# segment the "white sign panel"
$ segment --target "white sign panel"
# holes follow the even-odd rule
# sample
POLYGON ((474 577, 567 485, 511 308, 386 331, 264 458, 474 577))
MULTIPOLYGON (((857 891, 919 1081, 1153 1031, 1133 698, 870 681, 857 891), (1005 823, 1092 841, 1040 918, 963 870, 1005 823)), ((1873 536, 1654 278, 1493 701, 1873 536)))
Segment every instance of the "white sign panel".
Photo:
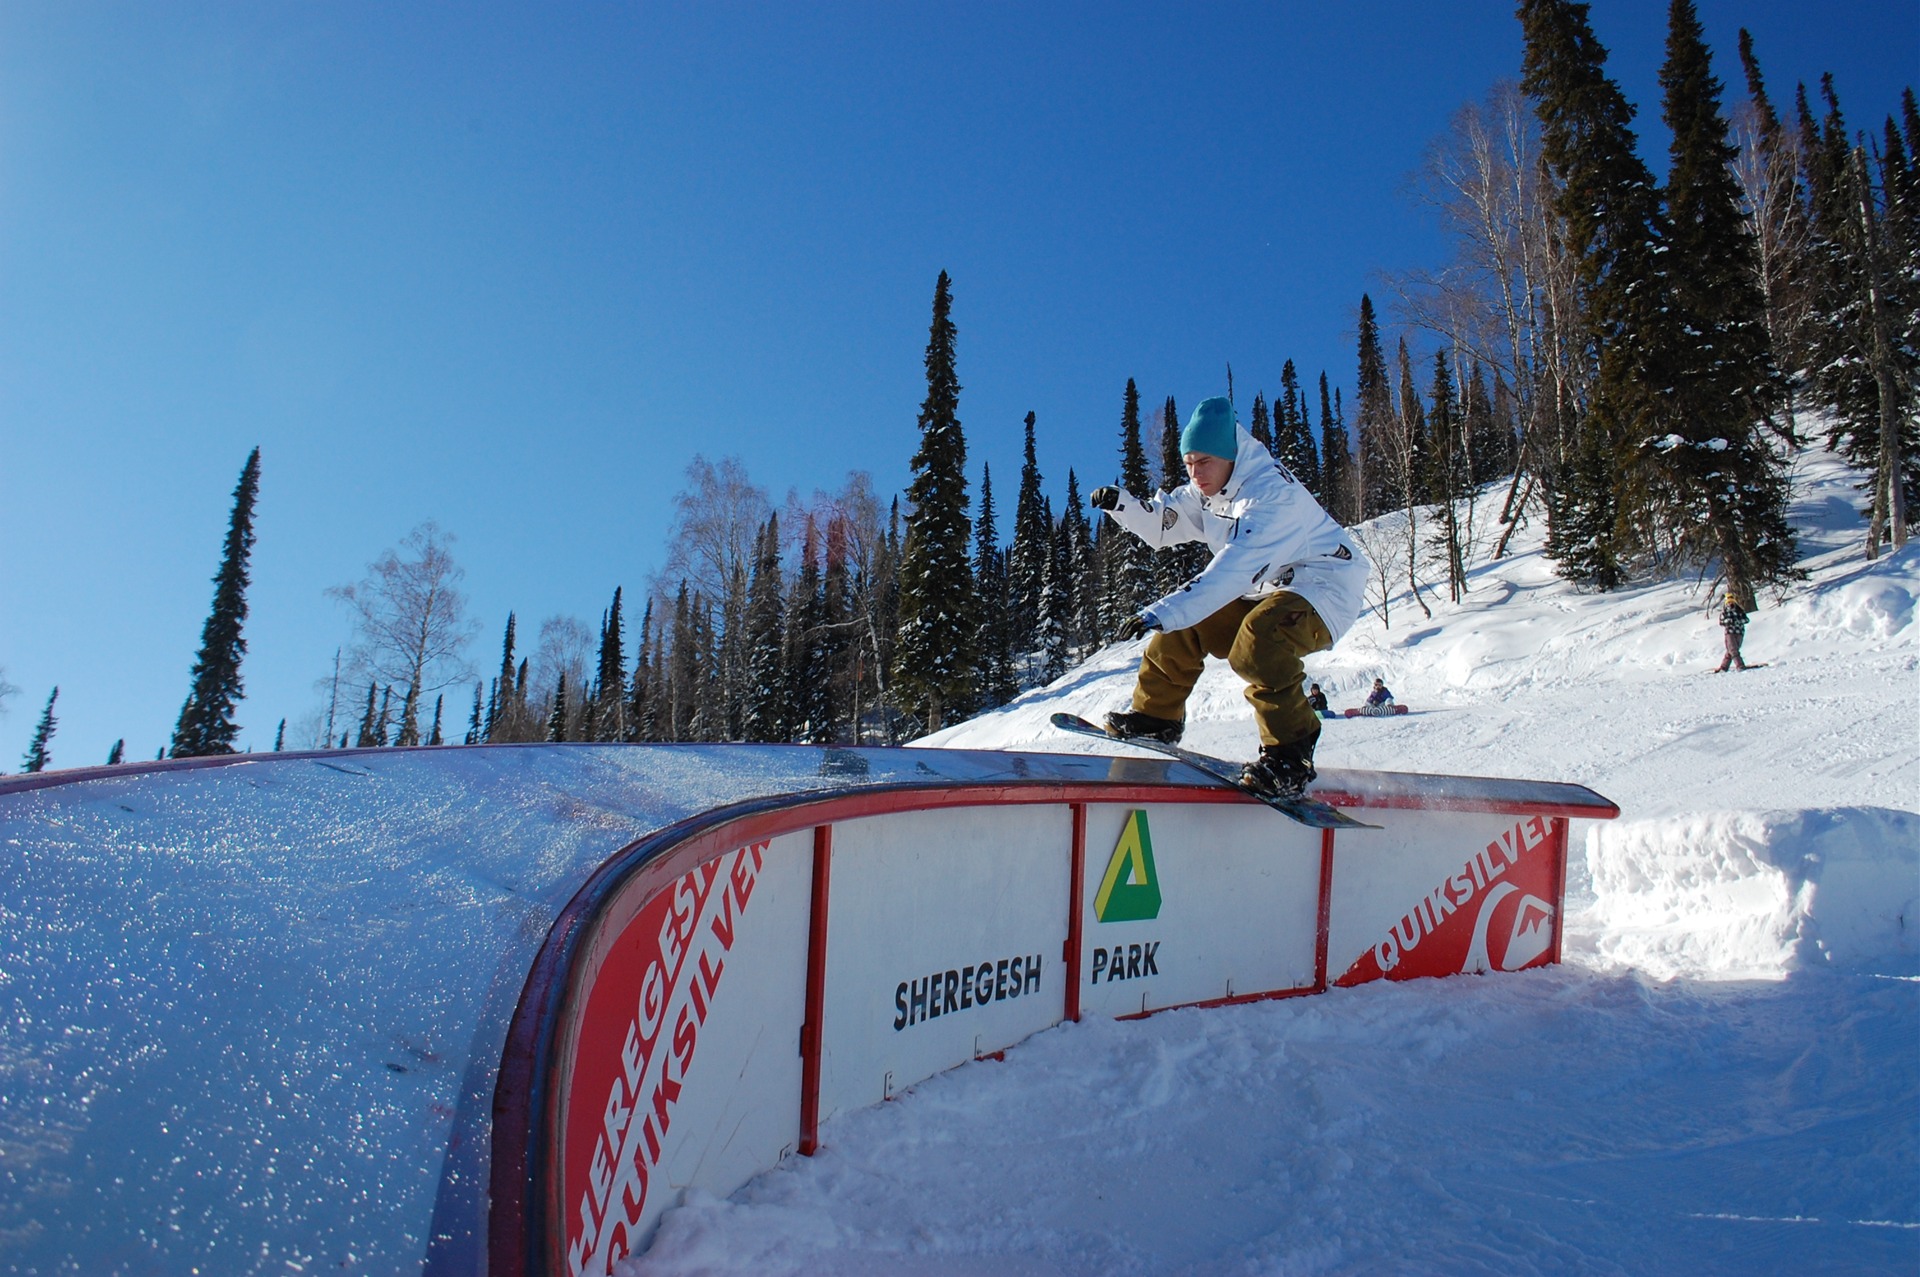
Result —
POLYGON ((1071 838, 1071 811, 1063 805, 1021 805, 910 813, 844 822, 834 826, 819 1115, 878 1102, 894 1091, 974 1057, 1004 1048, 1060 1020, 1064 1007, 1063 949, 1068 911, 1071 838))
POLYGON ((629 915, 595 950, 600 960, 571 1025, 573 1066, 562 1120, 566 1271, 599 1276, 643 1246, 658 1218, 690 1184, 724 1195, 776 1160, 797 1141, 801 1071, 798 1044, 804 1006, 812 836, 810 830, 739 848, 688 872, 629 915))
POLYGON ((1322 835, 1263 807, 1170 804, 1141 807, 1098 805, 1088 807, 1082 908, 1081 1013, 1118 1016, 1198 1002, 1308 988, 1314 983, 1322 835))
POLYGON ((1549 961, 1562 905, 1564 842, 1553 819, 1543 815, 1400 811, 1380 813, 1381 831, 1337 839, 1330 916, 1329 978, 1335 984, 1518 969, 1549 961))

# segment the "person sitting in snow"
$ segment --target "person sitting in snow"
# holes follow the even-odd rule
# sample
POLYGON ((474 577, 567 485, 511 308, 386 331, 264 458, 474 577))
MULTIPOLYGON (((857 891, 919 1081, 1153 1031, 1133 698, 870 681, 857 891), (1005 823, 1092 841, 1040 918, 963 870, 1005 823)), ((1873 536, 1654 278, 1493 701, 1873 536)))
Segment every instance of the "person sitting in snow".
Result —
POLYGON ((1360 712, 1368 716, 1390 716, 1396 712, 1393 695, 1385 685, 1382 678, 1376 677, 1373 682, 1373 686, 1360 712))
POLYGON ((1725 604, 1720 613, 1719 620, 1724 632, 1725 652, 1721 663, 1714 672, 1726 672, 1730 667, 1744 671, 1747 667, 1740 653, 1749 612, 1741 606, 1737 592, 1729 591, 1725 597, 1725 604))
POLYGON ((1369 564, 1351 538, 1272 454, 1239 424, 1230 400, 1214 396, 1199 403, 1182 432, 1179 446, 1190 481, 1154 499, 1107 486, 1090 493, 1089 503, 1154 548, 1201 539, 1214 549, 1212 560, 1194 578, 1124 621, 1115 636, 1124 641, 1151 634, 1139 666, 1131 710, 1109 713, 1104 728, 1116 738, 1143 737, 1174 744, 1182 735, 1185 705, 1209 656, 1224 658, 1245 683, 1262 744, 1258 756, 1244 767, 1243 783, 1273 797, 1298 796, 1316 776, 1312 761, 1321 723, 1302 691, 1304 655, 1329 648, 1349 628, 1363 607, 1369 564))
POLYGON ((1307 699, 1310 708, 1322 718, 1330 718, 1334 717, 1331 711, 1326 697, 1319 684, 1313 682, 1309 689, 1307 699))

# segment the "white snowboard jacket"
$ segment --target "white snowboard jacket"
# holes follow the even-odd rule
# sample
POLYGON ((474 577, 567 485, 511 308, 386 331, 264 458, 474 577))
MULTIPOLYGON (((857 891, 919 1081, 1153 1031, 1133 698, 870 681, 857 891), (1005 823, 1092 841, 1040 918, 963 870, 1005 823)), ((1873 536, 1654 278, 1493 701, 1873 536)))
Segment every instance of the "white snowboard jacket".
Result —
POLYGON ((1167 631, 1189 628, 1236 598, 1256 599, 1284 589, 1301 596, 1314 608, 1336 643, 1363 610, 1370 565, 1350 535, 1320 507, 1309 492, 1243 428, 1237 428, 1237 457, 1227 484, 1212 498, 1204 497, 1191 482, 1153 498, 1139 498, 1123 491, 1110 516, 1154 548, 1203 539, 1215 551, 1211 562, 1190 581, 1141 611, 1148 624, 1167 631))

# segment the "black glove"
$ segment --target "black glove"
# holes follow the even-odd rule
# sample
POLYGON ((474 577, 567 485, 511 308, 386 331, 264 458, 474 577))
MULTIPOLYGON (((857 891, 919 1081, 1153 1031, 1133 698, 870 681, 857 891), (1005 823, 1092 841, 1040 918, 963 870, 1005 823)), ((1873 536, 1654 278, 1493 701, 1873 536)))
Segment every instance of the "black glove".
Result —
POLYGON ((1125 642, 1135 640, 1143 636, 1151 629, 1158 628, 1151 625, 1145 616, 1136 613, 1126 618, 1117 626, 1114 637, 1116 642, 1125 642))
POLYGON ((1121 494, 1119 488, 1112 486, 1103 486, 1095 489, 1089 494, 1088 500, 1091 507, 1098 510, 1109 511, 1114 509, 1119 503, 1121 494))

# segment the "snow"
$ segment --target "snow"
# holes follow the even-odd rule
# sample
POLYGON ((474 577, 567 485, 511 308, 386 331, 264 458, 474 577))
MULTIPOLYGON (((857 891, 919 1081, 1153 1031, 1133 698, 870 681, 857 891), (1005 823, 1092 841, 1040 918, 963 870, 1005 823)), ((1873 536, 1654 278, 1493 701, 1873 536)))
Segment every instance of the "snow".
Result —
MULTIPOLYGON (((1317 756, 1322 765, 1578 781, 1621 804, 1620 821, 1576 825, 1564 966, 1521 975, 1369 985, 1310 998, 1062 1026, 825 1126, 819 1156, 790 1159, 725 1200, 691 1192, 624 1274, 647 1274, 1654 1273, 1911 1273, 1920 1270, 1920 898, 1920 549, 1865 562, 1853 474, 1824 453, 1800 460, 1793 514, 1809 578, 1753 614, 1744 654, 1765 667, 1715 677, 1722 641, 1709 583, 1682 581, 1593 596, 1556 579, 1529 527, 1503 562, 1478 566, 1463 602, 1430 601, 1431 619, 1402 595, 1308 667, 1335 705, 1357 704, 1378 675, 1415 709, 1407 717, 1327 722, 1317 756)), ((942 732, 933 746, 1098 751, 1045 725, 1056 709, 1092 717, 1125 704, 1139 645, 1110 650, 1004 710, 942 732)), ((1194 694, 1186 744, 1244 758, 1255 743, 1236 679, 1220 665, 1194 694)))
POLYGON ((542 745, 263 756, 209 769, 101 769, 83 782, 24 789, 54 775, 0 779, 0 1270, 15 1272, 416 1272, 431 1248, 440 1272, 471 1271, 484 1236, 485 1158, 494 1086, 511 1015, 538 947, 584 880, 624 845, 711 808, 777 795, 868 784, 1104 777, 1103 760, 776 747, 542 745))

